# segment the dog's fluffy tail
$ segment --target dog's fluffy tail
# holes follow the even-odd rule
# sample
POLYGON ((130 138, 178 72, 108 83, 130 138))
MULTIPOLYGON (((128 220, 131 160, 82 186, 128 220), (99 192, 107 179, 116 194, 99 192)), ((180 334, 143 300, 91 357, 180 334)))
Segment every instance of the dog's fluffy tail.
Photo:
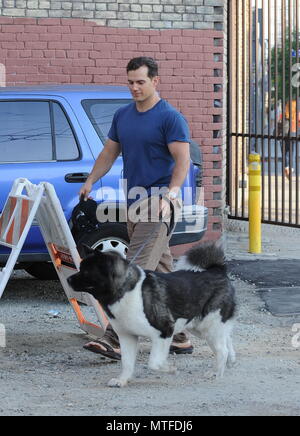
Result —
POLYGON ((179 259, 176 265, 175 270, 188 270, 196 272, 200 272, 206 270, 216 267, 226 270, 225 261, 225 256, 223 248, 219 242, 206 242, 196 245, 181 257, 179 259))

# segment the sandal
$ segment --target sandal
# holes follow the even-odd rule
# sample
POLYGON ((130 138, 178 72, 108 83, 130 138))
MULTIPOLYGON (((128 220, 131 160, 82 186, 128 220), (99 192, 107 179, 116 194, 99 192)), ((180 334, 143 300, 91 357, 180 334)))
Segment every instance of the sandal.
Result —
POLYGON ((120 349, 116 348, 115 349, 109 344, 103 341, 98 340, 100 341, 94 342, 90 342, 87 344, 83 346, 83 348, 89 351, 97 354, 101 354, 103 356, 110 358, 114 360, 121 360, 121 353, 120 349))
MULTIPOLYGON (((99 354, 108 358, 115 360, 121 360, 121 354, 119 349, 115 349, 109 344, 105 342, 101 341, 91 342, 82 347, 87 350, 96 354, 99 354)), ((169 352, 171 354, 179 354, 177 355, 186 354, 192 354, 195 348, 191 345, 187 347, 180 347, 175 345, 171 345, 169 352)))
POLYGON ((179 354, 177 355, 184 354, 192 354, 194 350, 194 348, 192 345, 184 346, 185 347, 174 345, 174 344, 170 346, 170 348, 169 353, 172 354, 179 354))

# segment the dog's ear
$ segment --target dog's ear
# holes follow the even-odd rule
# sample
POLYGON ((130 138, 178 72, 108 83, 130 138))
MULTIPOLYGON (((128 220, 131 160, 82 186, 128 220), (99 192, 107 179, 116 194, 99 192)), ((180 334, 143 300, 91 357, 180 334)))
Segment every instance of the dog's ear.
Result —
POLYGON ((96 253, 95 252, 95 250, 86 244, 84 243, 82 243, 81 246, 81 248, 83 252, 84 256, 88 256, 88 255, 96 253))

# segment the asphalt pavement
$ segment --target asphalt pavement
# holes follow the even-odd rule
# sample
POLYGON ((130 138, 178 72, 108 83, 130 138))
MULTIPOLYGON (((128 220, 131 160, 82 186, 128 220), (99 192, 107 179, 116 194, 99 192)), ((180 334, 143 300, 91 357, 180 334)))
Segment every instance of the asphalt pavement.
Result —
POLYGON ((248 248, 249 242, 248 227, 248 223, 229 220, 226 226, 226 231, 224 237, 224 242, 229 271, 232 276, 255 285, 257 291, 265 303, 266 309, 275 316, 292 316, 300 314, 300 229, 282 227, 278 226, 262 225, 262 252, 259 254, 250 254, 248 248))

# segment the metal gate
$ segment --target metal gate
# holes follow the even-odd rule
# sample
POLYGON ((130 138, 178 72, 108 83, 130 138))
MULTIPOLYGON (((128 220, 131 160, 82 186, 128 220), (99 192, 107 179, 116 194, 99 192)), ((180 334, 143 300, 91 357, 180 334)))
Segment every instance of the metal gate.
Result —
POLYGON ((228 171, 227 198, 230 209, 230 218, 248 219, 248 152, 256 152, 260 154, 262 163, 262 221, 268 223, 300 227, 299 205, 300 183, 300 101, 299 97, 300 73, 300 0, 229 0, 229 87, 228 110, 228 171))

